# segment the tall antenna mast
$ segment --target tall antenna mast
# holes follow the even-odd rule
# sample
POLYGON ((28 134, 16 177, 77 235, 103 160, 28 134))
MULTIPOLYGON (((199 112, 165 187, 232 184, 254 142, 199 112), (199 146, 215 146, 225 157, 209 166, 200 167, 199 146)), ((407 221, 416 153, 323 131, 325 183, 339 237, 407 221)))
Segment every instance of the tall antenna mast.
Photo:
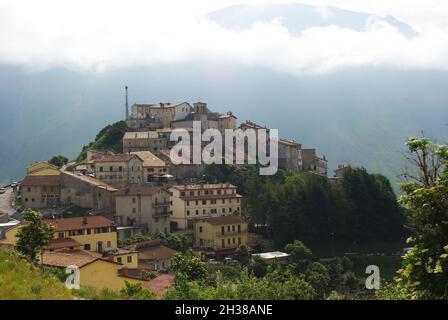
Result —
POLYGON ((128 97, 128 86, 125 86, 125 110, 126 116, 125 120, 128 120, 129 118, 129 114, 128 97))

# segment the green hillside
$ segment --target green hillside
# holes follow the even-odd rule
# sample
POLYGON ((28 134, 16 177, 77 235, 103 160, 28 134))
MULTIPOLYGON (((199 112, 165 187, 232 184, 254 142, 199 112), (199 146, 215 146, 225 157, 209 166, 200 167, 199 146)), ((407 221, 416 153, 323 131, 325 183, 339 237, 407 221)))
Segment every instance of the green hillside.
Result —
POLYGON ((73 299, 72 295, 56 277, 44 274, 36 267, 20 258, 8 250, 0 250, 0 300, 62 300, 73 299))

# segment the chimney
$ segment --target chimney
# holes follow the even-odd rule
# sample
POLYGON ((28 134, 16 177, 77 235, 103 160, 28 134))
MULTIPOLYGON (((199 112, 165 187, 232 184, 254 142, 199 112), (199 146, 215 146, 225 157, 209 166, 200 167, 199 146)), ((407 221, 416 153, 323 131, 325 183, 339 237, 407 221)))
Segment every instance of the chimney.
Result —
POLYGON ((83 225, 87 225, 88 224, 87 219, 87 218, 85 215, 83 218, 83 225))

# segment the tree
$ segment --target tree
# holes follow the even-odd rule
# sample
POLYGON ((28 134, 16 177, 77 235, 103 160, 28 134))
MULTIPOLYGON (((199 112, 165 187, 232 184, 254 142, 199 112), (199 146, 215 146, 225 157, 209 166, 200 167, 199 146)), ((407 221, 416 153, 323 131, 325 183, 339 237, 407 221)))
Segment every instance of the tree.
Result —
POLYGON ((316 293, 319 298, 324 298, 326 290, 330 281, 330 277, 328 269, 322 264, 317 262, 314 262, 307 266, 305 273, 305 278, 310 285, 315 289, 316 293))
POLYGON ((305 246, 302 242, 298 240, 294 240, 293 242, 286 245, 285 247, 285 251, 290 254, 290 260, 291 262, 295 262, 297 263, 307 259, 311 258, 312 254, 311 250, 305 246))
POLYGON ((24 211, 22 215, 27 224, 20 228, 17 234, 18 239, 15 246, 16 250, 20 252, 30 260, 32 261, 36 261, 37 256, 43 246, 47 245, 51 239, 53 239, 54 226, 50 224, 43 222, 41 213, 29 209, 24 211))
POLYGON ((235 250, 234 257, 235 258, 244 266, 248 265, 251 259, 251 255, 248 250, 247 246, 246 246, 242 244, 235 250))
POLYGON ((412 248, 404 256, 401 267, 398 271, 393 287, 388 289, 414 299, 448 299, 448 150, 447 146, 436 144, 425 138, 410 138, 407 142, 408 151, 407 158, 412 168, 402 175, 408 180, 401 185, 404 195, 400 197, 400 202, 406 207, 409 226, 414 234, 407 241, 412 248))
POLYGON ((62 155, 56 155, 58 156, 53 156, 48 162, 51 164, 60 168, 66 164, 68 163, 69 159, 66 157, 62 155))
POLYGON ((143 288, 142 283, 137 283, 133 284, 127 281, 125 281, 125 286, 120 292, 120 293, 125 299, 134 300, 153 300, 157 298, 156 294, 152 292, 145 288, 143 288))
POLYGON ((207 264, 201 260, 197 257, 190 253, 183 254, 177 253, 172 256, 171 265, 176 272, 176 278, 183 279, 190 281, 205 281, 207 277, 207 264))
POLYGON ((255 255, 249 266, 249 269, 254 276, 257 277, 263 277, 266 275, 268 267, 268 263, 260 257, 255 255))

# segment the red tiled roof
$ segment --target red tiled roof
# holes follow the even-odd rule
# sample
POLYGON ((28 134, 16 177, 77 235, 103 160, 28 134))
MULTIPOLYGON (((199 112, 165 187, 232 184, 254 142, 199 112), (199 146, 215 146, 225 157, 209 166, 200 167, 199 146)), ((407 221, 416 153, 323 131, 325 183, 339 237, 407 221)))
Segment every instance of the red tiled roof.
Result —
POLYGON ((98 162, 127 162, 133 158, 133 157, 137 157, 135 155, 127 154, 101 154, 93 161, 98 162))
POLYGON ((44 248, 46 249, 57 249, 75 247, 79 247, 82 245, 79 242, 71 238, 65 238, 61 239, 55 239, 51 240, 49 244, 44 248))
POLYGON ((102 259, 100 254, 79 249, 73 249, 75 250, 53 251, 44 251, 42 254, 42 264, 44 265, 58 267, 66 267, 70 265, 75 265, 81 268, 95 261, 100 260, 111 263, 115 263, 113 261, 102 259))
POLYGON ((156 193, 163 188, 158 187, 148 186, 146 187, 129 187, 119 190, 116 194, 115 192, 115 196, 119 196, 138 195, 152 195, 156 193))
POLYGON ((214 225, 231 224, 242 223, 246 222, 239 216, 235 216, 229 215, 231 216, 223 216, 215 217, 200 219, 200 220, 208 223, 214 225))
POLYGON ((113 220, 110 220, 103 216, 87 216, 85 217, 63 218, 61 219, 45 220, 45 222, 54 225, 56 229, 54 230, 57 232, 62 231, 77 230, 91 228, 96 228, 109 227, 114 226, 113 220))
POLYGON ((43 175, 41 176, 26 176, 22 182, 20 187, 29 186, 59 186, 60 184, 60 176, 47 176, 43 175))
POLYGON ((175 279, 175 275, 173 274, 162 274, 152 280, 143 282, 143 286, 147 289, 155 293, 159 299, 163 296, 168 286, 172 285, 173 284, 175 279))

